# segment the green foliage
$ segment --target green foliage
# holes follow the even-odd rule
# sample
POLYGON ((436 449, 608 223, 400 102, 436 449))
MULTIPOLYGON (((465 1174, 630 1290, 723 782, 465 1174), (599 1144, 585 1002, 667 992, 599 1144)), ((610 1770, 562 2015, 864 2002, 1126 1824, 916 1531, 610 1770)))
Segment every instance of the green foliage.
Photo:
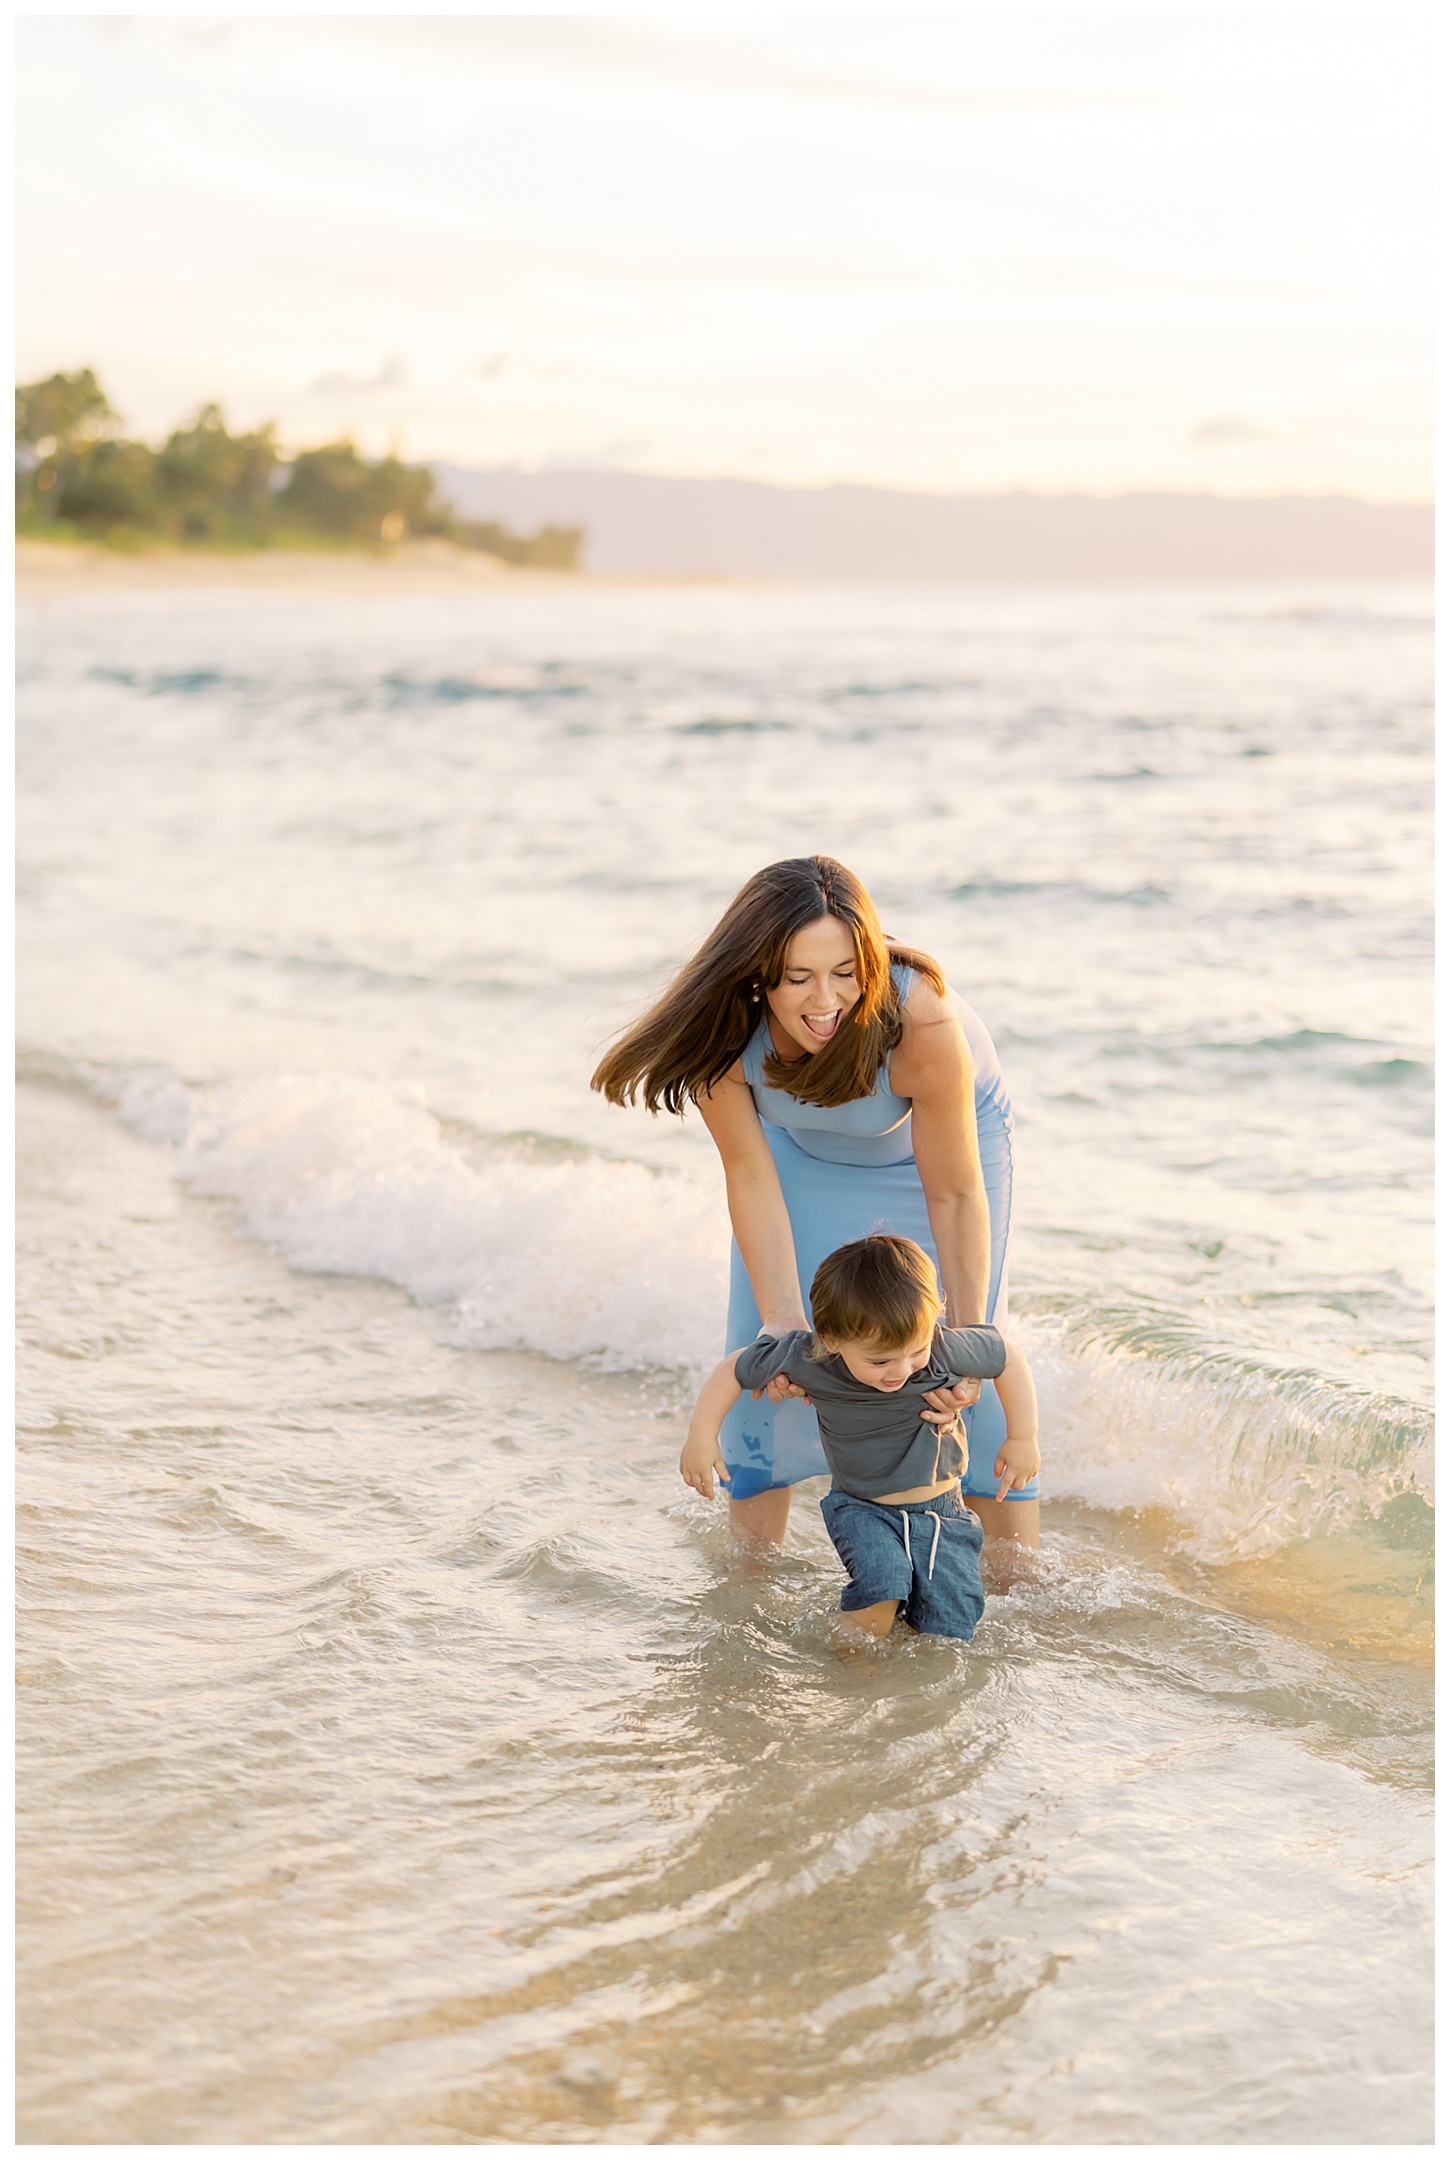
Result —
POLYGON ((484 551, 511 563, 529 567, 576 570, 584 537, 584 528, 545 525, 533 536, 516 535, 499 522, 469 522, 454 523, 449 533, 459 544, 484 551))
POLYGON ((172 432, 156 461, 168 526, 188 539, 260 538, 273 519, 273 477, 280 465, 272 426, 237 437, 229 435, 218 407, 206 404, 188 427, 172 432))
POLYGON ((86 369, 72 376, 58 373, 45 380, 16 387, 17 511, 22 522, 53 523, 67 482, 75 472, 78 454, 106 421, 116 419, 92 370, 86 369))
POLYGON ((16 444, 42 460, 57 450, 68 450, 76 441, 95 434, 104 422, 117 420, 92 370, 86 369, 72 376, 58 373, 43 381, 16 388, 16 444))
POLYGON ((434 501, 435 481, 427 468, 406 466, 392 456, 373 464, 362 459, 351 442, 341 441, 297 455, 287 484, 278 497, 279 509, 291 522, 334 538, 356 541, 397 541, 411 534, 446 533, 449 523, 447 512, 434 501))
POLYGON ((145 444, 104 438, 71 454, 54 494, 54 514, 75 524, 146 529, 162 527, 163 515, 156 456, 145 444))
POLYGON ((267 546, 281 541, 386 546, 410 536, 437 536, 523 566, 576 569, 584 536, 582 529, 546 526, 531 537, 513 533, 501 523, 460 521, 438 498, 432 472, 391 457, 369 462, 346 439, 297 454, 279 487, 284 468, 272 426, 232 436, 217 405, 207 404, 155 452, 143 443, 102 435, 100 428, 116 419, 92 370, 18 387, 16 392, 18 530, 68 537, 100 536, 113 546, 153 539, 267 546))

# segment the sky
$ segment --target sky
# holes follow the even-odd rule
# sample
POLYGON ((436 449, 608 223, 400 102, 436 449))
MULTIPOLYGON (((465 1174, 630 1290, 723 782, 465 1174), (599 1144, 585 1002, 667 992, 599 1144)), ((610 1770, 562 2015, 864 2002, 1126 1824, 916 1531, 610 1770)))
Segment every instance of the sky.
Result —
POLYGON ((1382 500, 1428 500, 1431 467, 1431 53, 1425 16, 1074 16, 30 16, 19 23, 18 362, 21 380, 91 364, 133 433, 153 440, 211 398, 235 427, 274 419, 290 447, 351 435, 364 450, 484 466, 601 466, 806 483, 846 480, 928 490, 1203 488, 1230 494, 1348 492, 1382 500))

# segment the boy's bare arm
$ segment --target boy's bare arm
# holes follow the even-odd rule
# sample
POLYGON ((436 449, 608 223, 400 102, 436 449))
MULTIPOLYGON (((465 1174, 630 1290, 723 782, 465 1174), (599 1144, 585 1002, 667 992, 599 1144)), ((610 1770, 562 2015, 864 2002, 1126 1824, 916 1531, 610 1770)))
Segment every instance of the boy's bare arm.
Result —
POLYGON ((1007 1436, 994 1462, 993 1474, 1000 1480, 995 1498, 1002 1501, 1010 1490, 1020 1490, 1029 1483, 1040 1467, 1037 1402, 1030 1367, 1023 1353, 1013 1343, 1007 1341, 1004 1371, 994 1382, 1006 1418, 1007 1436))
POLYGON ((714 1498, 716 1474, 727 1487, 730 1481, 719 1446, 720 1426, 743 1392, 734 1374, 736 1353, 729 1354, 709 1375, 698 1397, 678 1466, 685 1482, 707 1499, 714 1498))

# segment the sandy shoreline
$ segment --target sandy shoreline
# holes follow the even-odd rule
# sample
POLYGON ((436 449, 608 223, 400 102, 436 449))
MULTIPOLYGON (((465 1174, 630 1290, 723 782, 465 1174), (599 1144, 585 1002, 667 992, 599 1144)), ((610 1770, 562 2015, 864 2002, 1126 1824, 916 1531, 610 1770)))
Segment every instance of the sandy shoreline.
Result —
POLYGON ((58 544, 24 538, 16 541, 16 591, 25 598, 57 598, 125 591, 233 590, 335 597, 370 598, 398 594, 461 594, 514 589, 578 590, 581 583, 648 583, 673 581, 583 579, 580 574, 518 569, 480 551, 463 549, 441 540, 419 540, 376 554, 281 549, 231 552, 158 548, 127 554, 89 545, 58 544))

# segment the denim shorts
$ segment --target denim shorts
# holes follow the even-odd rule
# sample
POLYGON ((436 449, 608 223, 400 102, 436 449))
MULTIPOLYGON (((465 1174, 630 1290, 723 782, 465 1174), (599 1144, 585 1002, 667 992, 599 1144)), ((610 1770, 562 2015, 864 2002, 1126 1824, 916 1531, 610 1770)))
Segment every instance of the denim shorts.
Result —
POLYGON ((890 1599, 901 1603, 907 1624, 918 1632, 970 1640, 985 1608, 980 1569, 983 1531, 979 1520, 966 1506, 957 1488, 930 1499, 899 1506, 860 1500, 833 1489, 819 1502, 829 1535, 851 1579, 841 1595, 840 1609, 853 1612, 890 1599))

